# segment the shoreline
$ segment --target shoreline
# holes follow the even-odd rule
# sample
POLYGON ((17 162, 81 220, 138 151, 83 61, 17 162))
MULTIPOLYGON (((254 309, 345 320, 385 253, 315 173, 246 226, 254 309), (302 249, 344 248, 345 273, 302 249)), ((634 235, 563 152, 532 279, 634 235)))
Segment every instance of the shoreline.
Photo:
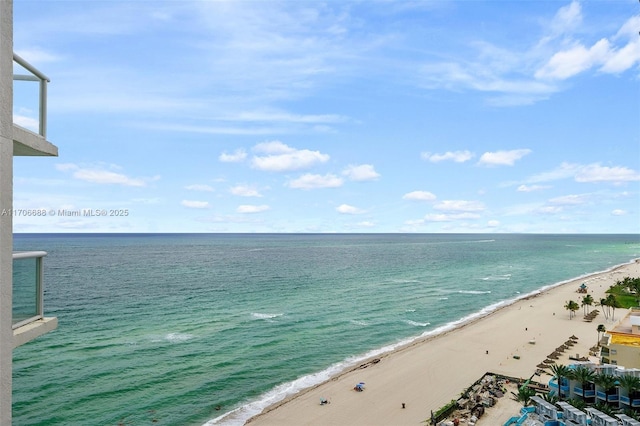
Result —
MULTIPOLYGON (((412 369, 418 369, 424 362, 423 352, 428 352, 431 362, 447 364, 453 361, 452 357, 438 353, 434 346, 444 346, 449 351, 456 340, 465 340, 466 335, 491 334, 505 315, 517 310, 525 323, 535 323, 530 316, 537 311, 532 303, 550 298, 554 299, 552 319, 566 319, 566 338, 573 333, 570 325, 582 323, 579 310, 574 319, 569 320, 568 313, 562 306, 566 297, 573 294, 573 300, 581 297, 574 286, 582 282, 607 281, 606 285, 589 286, 589 293, 597 302, 618 278, 613 275, 640 276, 640 258, 600 271, 586 274, 546 286, 516 298, 496 303, 451 323, 446 324, 410 340, 370 351, 339 371, 318 383, 302 389, 268 405, 254 415, 245 405, 210 421, 205 425, 222 424, 300 424, 300 419, 307 419, 303 424, 367 424, 406 423, 402 418, 387 418, 384 412, 379 415, 367 415, 371 407, 336 407, 336 398, 344 399, 356 404, 373 393, 379 403, 393 396, 393 389, 404 388, 400 380, 393 380, 397 376, 405 375, 409 381, 413 375, 412 369), (352 391, 354 376, 367 376, 368 389, 360 395, 352 391), (381 378, 388 382, 389 392, 372 391, 369 384, 381 378), (391 371, 385 366, 406 358, 412 366, 396 365, 391 371), (333 404, 321 407, 318 401, 326 396, 333 404), (244 411, 246 421, 238 417, 244 411), (528 304, 530 309, 522 310, 528 304)), ((459 395, 465 388, 487 372, 504 373, 513 377, 528 377, 537 370, 533 366, 545 358, 540 354, 534 364, 521 362, 507 369, 507 364, 514 364, 513 354, 523 347, 511 348, 507 357, 496 358, 493 349, 480 350, 475 343, 475 351, 487 368, 478 374, 456 370, 457 379, 449 382, 462 384, 454 389, 452 384, 443 384, 441 379, 435 382, 440 391, 432 392, 436 398, 421 398, 426 401, 419 422, 427 419, 431 410, 435 411, 459 395)), ((412 401, 398 415, 405 417, 419 407, 412 401)), ((426 386, 414 383, 414 392, 428 392, 433 382, 426 386)), ((482 347, 495 347, 497 342, 490 342, 482 347)), ((592 327, 605 320, 600 316, 592 327)), ((563 342, 549 342, 554 347, 563 342)), ((520 330, 527 332, 528 327, 523 326, 520 330)))

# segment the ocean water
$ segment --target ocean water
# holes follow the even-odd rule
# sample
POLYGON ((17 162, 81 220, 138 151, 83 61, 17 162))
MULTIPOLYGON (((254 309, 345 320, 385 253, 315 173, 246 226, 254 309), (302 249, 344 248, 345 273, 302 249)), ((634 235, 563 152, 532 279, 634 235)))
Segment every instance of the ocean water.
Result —
POLYGON ((45 250, 45 315, 59 317, 58 329, 14 350, 13 371, 13 425, 239 425, 271 403, 321 381, 366 357, 388 350, 420 337, 440 332, 545 287, 640 258, 640 235, 384 234, 139 234, 135 235, 55 234, 19 234, 14 237, 14 250, 45 250))

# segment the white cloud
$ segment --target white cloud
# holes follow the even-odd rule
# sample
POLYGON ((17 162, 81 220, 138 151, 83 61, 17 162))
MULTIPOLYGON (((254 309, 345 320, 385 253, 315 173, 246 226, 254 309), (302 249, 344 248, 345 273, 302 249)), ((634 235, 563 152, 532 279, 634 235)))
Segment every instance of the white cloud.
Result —
MULTIPOLYGON (((61 171, 73 171, 72 176, 76 179, 88 182, 102 184, 117 184, 125 186, 135 186, 139 187, 146 186, 148 182, 157 180, 161 177, 157 176, 149 178, 132 178, 120 173, 104 169, 102 166, 90 167, 81 167, 75 164, 67 163, 62 164, 57 164, 56 168, 61 171)), ((110 168, 114 169, 118 169, 121 167, 115 165, 111 165, 110 168)))
POLYGON ((65 171, 76 170, 80 167, 75 164, 71 163, 59 163, 55 165, 55 168, 60 171, 65 171))
POLYGON ((551 181, 564 179, 573 177, 579 169, 580 165, 569 163, 563 162, 560 166, 553 170, 546 172, 540 173, 531 177, 526 180, 529 182, 534 183, 551 181))
POLYGON ((401 198, 409 200, 426 201, 432 201, 436 199, 436 197, 433 193, 426 191, 414 191, 407 193, 401 198))
POLYGON ((267 142, 263 142, 255 145, 252 149, 255 152, 269 154, 281 154, 292 153, 296 151, 295 149, 285 144, 280 141, 271 141, 267 142))
POLYGON ((270 209, 271 208, 267 205, 239 205, 236 210, 238 213, 249 214, 258 213, 266 211, 270 209))
POLYGON ((549 186, 539 185, 528 185, 522 184, 524 185, 520 185, 517 189, 518 192, 531 192, 543 190, 549 188, 549 186))
POLYGON ((562 212, 564 210, 562 206, 545 206, 535 210, 539 213, 546 214, 558 214, 562 212))
POLYGON ((608 167, 595 163, 580 168, 575 175, 575 180, 578 182, 615 182, 619 183, 623 182, 640 181, 640 173, 625 167, 615 166, 617 167, 608 167))
POLYGON ((237 149, 237 150, 230 154, 225 153, 224 151, 219 157, 219 161, 224 162, 242 162, 247 157, 247 153, 242 149, 237 149))
POLYGON ((568 5, 561 7, 547 25, 537 41, 528 46, 522 46, 518 49, 509 49, 496 46, 484 41, 475 41, 469 44, 475 50, 470 53, 462 45, 459 57, 443 62, 429 63, 421 67, 422 86, 428 89, 444 89, 458 92, 468 90, 495 94, 486 101, 492 106, 508 106, 527 105, 546 99, 564 87, 557 83, 597 66, 600 72, 617 74, 628 70, 640 62, 640 40, 637 36, 640 18, 636 16, 629 19, 613 37, 603 38, 592 44, 587 44, 577 39, 583 18, 580 3, 574 0, 568 5))
POLYGON ((331 174, 323 175, 325 176, 314 174, 306 174, 296 179, 294 179, 288 182, 288 186, 292 188, 299 189, 335 188, 343 185, 343 180, 338 176, 331 174))
POLYGON ((230 192, 234 195, 246 197, 262 197, 262 195, 255 189, 251 187, 244 185, 238 185, 231 188, 230 187, 230 192))
POLYGON ((557 197, 550 199, 549 202, 553 204, 560 205, 570 206, 581 205, 587 203, 590 197, 587 195, 581 194, 583 195, 578 195, 572 194, 574 195, 569 195, 557 197))
POLYGON ((339 206, 335 209, 340 213, 347 214, 360 214, 365 213, 365 211, 356 207, 349 205, 345 204, 343 204, 339 206))
POLYGON ((482 211, 486 209, 483 203, 475 201, 457 200, 444 200, 433 207, 437 210, 450 211, 454 212, 458 211, 465 212, 473 212, 482 211))
POLYGON ((556 53, 551 58, 542 68, 535 73, 535 78, 546 79, 558 79, 563 80, 578 74, 592 67, 597 64, 606 63, 607 59, 611 53, 611 47, 607 39, 601 39, 589 49, 585 48, 583 45, 579 44, 570 49, 556 53))
POLYGON ((620 166, 603 166, 598 163, 583 165, 563 162, 560 166, 553 170, 535 175, 527 179, 528 182, 534 183, 573 178, 576 182, 583 183, 609 182, 616 183, 632 182, 640 180, 640 173, 626 167, 620 166))
POLYGON ((610 213, 614 216, 623 216, 627 214, 627 211, 620 209, 615 209, 610 213))
POLYGON ((617 74, 632 68, 636 63, 640 63, 640 41, 637 36, 637 30, 640 26, 640 15, 636 15, 625 22, 615 36, 608 39, 604 37, 588 48, 580 43, 574 43, 573 47, 555 53, 542 68, 535 73, 536 78, 563 80, 595 67, 599 67, 599 72, 617 74), (617 46, 613 43, 621 39, 627 39, 627 44, 617 46))
POLYGON ((59 61, 61 58, 60 56, 54 53, 48 52, 40 48, 31 48, 27 49, 18 49, 16 52, 20 57, 28 61, 29 63, 37 66, 41 64, 59 61))
POLYGON ((347 118, 339 115, 331 114, 320 114, 314 115, 310 114, 304 115, 291 113, 283 111, 278 111, 268 110, 266 111, 247 111, 234 114, 223 115, 215 117, 216 119, 226 121, 253 122, 277 122, 294 123, 313 124, 336 123, 347 121, 347 118))
POLYGON ((38 119, 25 116, 21 115, 13 114, 13 122, 18 125, 29 130, 37 133, 39 130, 39 121, 38 119))
POLYGON ((522 158, 532 152, 531 150, 527 149, 520 149, 516 150, 504 151, 488 152, 484 153, 479 160, 478 164, 491 166, 504 165, 512 166, 518 160, 522 158))
POLYGON ((365 165, 350 165, 341 173, 350 179, 354 181, 365 181, 376 180, 381 175, 376 172, 373 165, 363 164, 365 165))
POLYGON ((576 28, 582 21, 582 12, 580 3, 574 0, 568 5, 561 7, 556 14, 551 22, 550 26, 553 36, 557 36, 563 33, 566 33, 576 28))
POLYGON ((181 205, 188 208, 199 209, 204 209, 209 208, 209 203, 206 201, 185 200, 184 200, 181 200, 181 205))
POLYGON ((254 147, 254 151, 268 154, 264 156, 254 156, 252 159, 252 166, 258 170, 279 172, 284 171, 290 171, 308 168, 329 161, 330 155, 320 153, 319 151, 303 150, 298 150, 277 141, 258 144, 254 147))
POLYGON ((467 212, 462 213, 440 214, 431 214, 425 215, 424 220, 430 222, 447 222, 459 220, 464 220, 477 219, 481 216, 479 214, 467 212))
POLYGON ((214 191, 213 187, 210 186, 205 184, 191 184, 193 185, 189 185, 185 186, 185 189, 189 190, 198 191, 212 192, 214 191))
POLYGON ((640 62, 640 40, 635 40, 631 41, 625 46, 616 50, 612 50, 608 56, 606 61, 599 70, 602 72, 607 73, 618 74, 632 68, 635 64, 640 62))
POLYGON ((487 222, 487 226, 491 228, 496 228, 500 226, 500 221, 496 220, 491 220, 487 222))
POLYGON ((434 154, 427 152, 421 153, 421 157, 425 160, 432 162, 437 162, 449 160, 459 163, 465 162, 471 159, 475 155, 467 150, 462 151, 450 151, 443 154, 434 154))

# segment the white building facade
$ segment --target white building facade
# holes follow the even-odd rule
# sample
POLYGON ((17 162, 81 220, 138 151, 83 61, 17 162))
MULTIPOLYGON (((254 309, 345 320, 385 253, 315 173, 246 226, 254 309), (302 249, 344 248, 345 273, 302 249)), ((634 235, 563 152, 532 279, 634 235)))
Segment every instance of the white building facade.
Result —
POLYGON ((12 410, 12 354, 14 348, 56 328, 58 319, 44 317, 43 290, 43 259, 46 253, 41 252, 13 253, 13 156, 57 156, 58 148, 46 140, 46 87, 48 80, 45 76, 27 62, 13 53, 13 0, 0 0, 0 7, 0 425, 10 425, 12 410), (21 127, 13 123, 13 89, 14 81, 23 81, 39 85, 39 128, 36 132, 21 127))

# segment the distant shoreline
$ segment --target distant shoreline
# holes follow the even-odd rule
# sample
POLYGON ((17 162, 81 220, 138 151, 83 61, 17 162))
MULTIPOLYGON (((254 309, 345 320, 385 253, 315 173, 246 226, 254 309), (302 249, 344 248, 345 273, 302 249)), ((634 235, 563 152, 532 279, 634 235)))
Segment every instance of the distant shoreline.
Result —
MULTIPOLYGON (((492 371, 514 377, 529 377, 535 370, 535 365, 545 359, 542 353, 532 361, 514 362, 513 353, 521 349, 522 342, 515 348, 509 348, 508 337, 514 333, 491 333, 496 326, 505 321, 510 321, 510 329, 535 330, 544 325, 552 329, 550 334, 561 334, 549 344, 554 347, 562 343, 562 335, 586 334, 588 327, 578 318, 569 321, 567 311, 562 309, 562 303, 568 296, 579 297, 573 287, 584 281, 590 282, 589 291, 597 301, 616 280, 615 275, 640 276, 640 259, 635 259, 630 262, 614 266, 606 270, 588 274, 544 287, 515 299, 499 303, 487 312, 479 311, 468 318, 440 327, 439 331, 398 346, 390 351, 370 357, 336 374, 327 380, 291 395, 267 407, 259 414, 252 417, 246 422, 257 425, 270 424, 296 424, 299 419, 310 419, 303 424, 344 424, 384 424, 388 421, 393 424, 402 423, 401 419, 380 414, 364 416, 372 408, 358 405, 364 399, 349 390, 356 376, 379 376, 387 384, 392 383, 398 392, 388 391, 381 394, 380 405, 400 391, 397 381, 400 374, 397 368, 384 369, 393 360, 404 358, 412 361, 401 366, 405 371, 403 375, 411 374, 411 365, 419 366, 425 362, 420 352, 426 352, 436 358, 426 364, 440 363, 444 366, 455 362, 459 359, 435 354, 428 347, 437 344, 446 348, 456 345, 455 340, 470 341, 464 337, 471 334, 493 335, 497 341, 485 343, 482 347, 492 347, 487 357, 475 342, 473 356, 478 357, 483 361, 492 360, 477 375, 468 369, 463 375, 459 370, 455 371, 466 378, 461 381, 467 385, 453 387, 440 382, 437 387, 448 388, 449 392, 438 392, 446 398, 426 405, 421 415, 422 421, 430 410, 434 411, 456 396, 471 383, 487 371, 492 371), (537 305, 548 300, 554 300, 554 306, 545 306, 545 312, 552 314, 546 316, 546 321, 538 321, 537 327, 514 327, 518 323, 536 324, 535 316, 542 313, 537 305), (337 397, 346 399, 354 404, 354 413, 349 414, 351 408, 345 407, 346 412, 339 416, 327 418, 324 414, 334 414, 337 410, 335 401, 337 397), (334 402, 332 406, 320 411, 314 402, 323 394, 334 402), (605 281, 607 285, 594 288, 596 283, 605 281), (532 301, 536 301, 536 307, 532 306, 525 306, 532 301), (358 415, 358 406, 363 412, 363 417, 358 415), (495 352, 502 353, 500 357, 495 356, 495 352), (510 356, 504 357, 505 352, 510 352, 510 356), (501 349, 493 349, 501 343, 501 349), (585 329, 581 334, 577 329, 585 329)), ((419 386, 414 391, 428 394, 432 381, 427 387, 419 386)), ((539 340, 536 345, 523 349, 538 351, 544 347, 539 340)), ((207 424, 219 424, 224 415, 207 424)), ((372 395, 371 386, 363 394, 372 395)), ((399 414, 404 415, 410 410, 406 409, 399 414)), ((598 321, 589 324, 594 328, 598 321)), ((364 381, 370 384, 371 378, 364 381)), ((413 403, 406 404, 415 408, 413 403)))

